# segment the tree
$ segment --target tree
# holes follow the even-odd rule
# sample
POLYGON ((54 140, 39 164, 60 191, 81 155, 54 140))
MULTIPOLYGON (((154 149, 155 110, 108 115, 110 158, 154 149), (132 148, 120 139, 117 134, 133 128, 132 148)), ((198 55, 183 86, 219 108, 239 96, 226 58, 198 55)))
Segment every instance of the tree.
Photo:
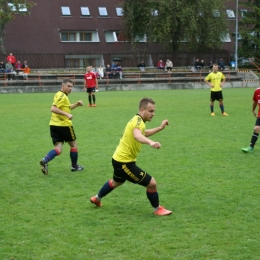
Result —
POLYGON ((16 15, 28 15, 28 11, 26 10, 36 4, 34 2, 23 0, 0 0, 0 49, 1 53, 5 54, 4 42, 5 36, 5 27, 7 23, 15 19, 16 15))
POLYGON ((242 39, 242 43, 238 50, 239 56, 248 57, 255 57, 260 58, 260 0, 249 0, 246 2, 241 2, 240 5, 240 9, 242 6, 247 8, 247 12, 243 12, 243 17, 239 23, 239 31, 242 39))
POLYGON ((210 49, 219 48, 227 34, 227 29, 226 20, 223 16, 224 0, 217 0, 213 1, 203 0, 198 1, 190 0, 132 0, 125 0, 121 3, 124 10, 123 24, 126 37, 133 43, 136 39, 141 38, 145 35, 148 42, 157 42, 172 50, 177 50, 183 48, 193 50, 210 49))

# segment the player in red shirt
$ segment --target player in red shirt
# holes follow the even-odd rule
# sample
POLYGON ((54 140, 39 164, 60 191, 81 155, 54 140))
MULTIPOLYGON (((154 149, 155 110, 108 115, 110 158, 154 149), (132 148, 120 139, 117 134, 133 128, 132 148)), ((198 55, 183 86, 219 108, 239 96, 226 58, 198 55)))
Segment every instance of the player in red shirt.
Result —
POLYGON ((88 65, 86 74, 84 76, 84 87, 86 90, 88 94, 88 97, 89 103, 88 107, 96 107, 96 102, 95 93, 98 88, 98 80, 95 73, 93 72, 92 71, 92 67, 88 65), (92 106, 92 102, 93 100, 93 104, 92 106))
POLYGON ((260 88, 257 88, 254 92, 253 98, 252 111, 252 112, 257 119, 256 120, 256 121, 253 134, 252 134, 250 146, 245 148, 242 148, 242 151, 245 153, 252 153, 254 150, 254 146, 257 141, 259 135, 260 129, 260 88), (258 116, 255 111, 255 110, 257 106, 258 104, 258 116))

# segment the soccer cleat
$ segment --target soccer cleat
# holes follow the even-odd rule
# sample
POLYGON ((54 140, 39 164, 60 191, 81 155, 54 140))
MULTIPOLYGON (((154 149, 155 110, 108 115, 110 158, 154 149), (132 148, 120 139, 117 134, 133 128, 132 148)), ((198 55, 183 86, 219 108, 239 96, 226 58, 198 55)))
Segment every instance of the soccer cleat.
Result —
POLYGON ((76 165, 76 167, 71 167, 71 171, 73 172, 76 171, 80 171, 84 170, 84 167, 79 165, 76 165))
POLYGON ((243 148, 242 149, 243 152, 246 153, 252 153, 254 150, 254 148, 250 146, 249 147, 243 148))
POLYGON ((225 111, 224 113, 223 111, 222 116, 228 116, 228 115, 225 111))
POLYGON ((211 116, 215 116, 215 113, 213 112, 212 111, 211 116))
POLYGON ((90 198, 90 202, 94 204, 98 207, 101 207, 102 205, 101 201, 100 201, 95 197, 97 196, 94 196, 90 198))
POLYGON ((163 216, 168 215, 169 215, 173 212, 166 209, 162 206, 160 206, 157 211, 154 211, 154 214, 163 216))
POLYGON ((43 174, 48 175, 48 164, 45 160, 44 157, 41 161, 40 159, 41 170, 43 174))
POLYGON ((93 104, 93 107, 96 107, 96 104, 93 104))
POLYGON ((88 107, 92 107, 92 104, 88 104, 88 107))

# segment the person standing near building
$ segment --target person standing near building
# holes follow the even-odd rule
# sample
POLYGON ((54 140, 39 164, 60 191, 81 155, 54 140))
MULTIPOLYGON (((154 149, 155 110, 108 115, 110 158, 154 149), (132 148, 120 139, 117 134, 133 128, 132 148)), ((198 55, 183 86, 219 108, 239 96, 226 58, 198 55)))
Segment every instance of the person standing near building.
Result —
POLYGON ((155 102, 149 98, 143 98, 139 103, 139 113, 134 116, 127 124, 118 146, 112 157, 112 163, 114 170, 114 174, 112 179, 105 183, 96 196, 90 197, 90 202, 99 207, 102 207, 101 199, 116 188, 125 183, 126 180, 145 187, 147 197, 154 210, 154 214, 159 215, 170 215, 172 212, 159 205, 159 196, 157 190, 157 185, 155 179, 142 169, 136 165, 136 158, 141 148, 142 144, 150 145, 151 148, 157 149, 161 148, 161 144, 150 139, 149 137, 164 129, 167 124, 168 126, 168 120, 163 120, 160 126, 158 127, 146 130, 145 121, 151 121, 155 113, 155 102))
POLYGON ((259 134, 260 130, 260 88, 258 88, 254 91, 253 98, 252 111, 253 115, 257 118, 255 124, 253 133, 251 137, 251 141, 249 146, 245 148, 242 148, 242 151, 245 153, 251 153, 254 151, 254 147, 258 139, 259 134), (256 114, 255 110, 257 106, 258 104, 258 114, 256 114))
POLYGON ((217 100, 219 101, 219 105, 221 110, 221 114, 224 116, 228 116, 224 109, 223 98, 222 88, 224 84, 226 79, 223 73, 218 71, 218 66, 219 65, 215 64, 213 66, 213 72, 209 73, 205 79, 204 80, 205 83, 211 88, 210 103, 211 116, 215 116, 214 109, 214 101, 217 100))
POLYGON ((46 156, 40 160, 40 164, 42 173, 46 175, 48 174, 48 163, 52 160, 57 156, 61 154, 64 142, 68 143, 70 147, 71 169, 72 172, 77 171, 81 171, 85 168, 77 164, 78 158, 78 152, 76 140, 76 136, 72 125, 72 121, 73 116, 70 112, 77 107, 83 105, 83 102, 80 100, 73 104, 70 104, 68 97, 72 90, 73 86, 73 82, 69 79, 63 79, 61 90, 55 94, 51 110, 52 113, 50 123, 50 134, 54 145, 54 149, 48 152, 46 156))
POLYGON ((14 69, 15 67, 16 61, 16 57, 11 53, 7 56, 6 60, 11 62, 11 63, 14 69))
POLYGON ((88 94, 88 99, 89 103, 88 107, 96 107, 96 100, 95 93, 98 88, 98 80, 95 74, 95 73, 92 72, 92 67, 88 65, 86 74, 84 76, 84 87, 86 90, 88 94), (93 100, 93 105, 92 103, 93 100))

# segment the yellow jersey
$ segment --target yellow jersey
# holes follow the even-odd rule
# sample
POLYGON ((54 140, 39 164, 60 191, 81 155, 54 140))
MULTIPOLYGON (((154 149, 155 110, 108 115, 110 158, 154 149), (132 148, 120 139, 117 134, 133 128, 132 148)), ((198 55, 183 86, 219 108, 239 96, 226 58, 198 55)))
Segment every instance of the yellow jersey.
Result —
MULTIPOLYGON (((55 106, 61 110, 66 112, 70 114, 71 109, 70 106, 70 102, 67 95, 61 91, 60 91, 55 94, 52 106, 55 106)), ((56 126, 72 126, 72 121, 67 118, 66 116, 58 114, 52 112, 51 119, 49 125, 56 126)))
POLYGON ((211 82, 214 86, 214 87, 210 89, 210 90, 214 92, 221 91, 222 89, 221 85, 220 85, 222 80, 226 79, 225 78, 224 74, 221 72, 216 72, 218 73, 211 72, 211 74, 210 72, 206 78, 205 78, 206 80, 211 82))
POLYGON ((128 122, 124 130, 123 134, 117 147, 116 150, 113 155, 113 159, 119 162, 135 162, 137 156, 140 151, 142 145, 143 144, 137 141, 136 141, 133 134, 133 129, 137 128, 141 130, 143 135, 145 135, 145 129, 146 127, 144 122, 141 116, 137 114, 128 122))

